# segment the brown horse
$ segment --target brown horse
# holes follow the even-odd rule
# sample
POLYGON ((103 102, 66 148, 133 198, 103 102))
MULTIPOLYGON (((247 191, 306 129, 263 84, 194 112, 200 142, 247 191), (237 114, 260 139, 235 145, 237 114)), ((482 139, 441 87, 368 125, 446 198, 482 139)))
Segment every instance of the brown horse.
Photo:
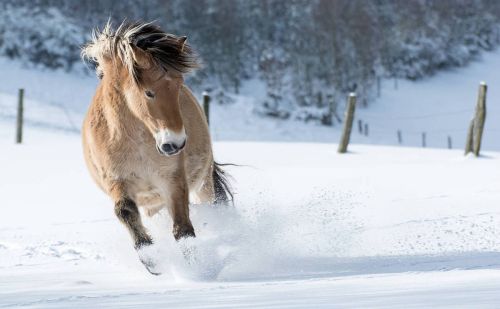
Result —
MULTIPOLYGON (((143 225, 139 208, 143 208, 147 215, 151 216, 166 207, 173 221, 173 236, 177 239, 196 235, 189 217, 189 195, 195 203, 227 202, 232 196, 222 169, 214 162, 211 141, 206 119, 202 110, 189 89, 184 85, 183 74, 197 67, 197 61, 185 38, 165 33, 158 27, 150 23, 122 24, 114 31, 109 22, 102 31, 94 31, 92 41, 83 48, 82 57, 95 62, 101 79, 85 119, 82 130, 84 155, 90 173, 99 187, 112 198, 116 215, 130 232, 137 250, 153 243, 152 239, 143 225)), ((151 271, 149 263, 141 258, 146 267, 151 271)))

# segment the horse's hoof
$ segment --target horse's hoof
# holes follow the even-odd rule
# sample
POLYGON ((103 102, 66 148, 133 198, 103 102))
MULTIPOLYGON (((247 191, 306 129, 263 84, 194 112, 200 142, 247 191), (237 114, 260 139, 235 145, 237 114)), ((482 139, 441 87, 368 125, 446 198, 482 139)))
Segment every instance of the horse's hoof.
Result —
POLYGON ((193 225, 174 225, 173 231, 173 235, 175 239, 177 241, 183 238, 190 237, 196 237, 194 230, 192 226, 193 225))
POLYGON ((149 245, 147 246, 140 246, 142 247, 136 249, 137 252, 140 260, 147 270, 150 273, 154 275, 161 275, 161 272, 157 264, 154 260, 157 256, 158 252, 153 248, 154 247, 149 245))
POLYGON ((156 264, 152 261, 148 259, 140 259, 143 264, 149 273, 156 276, 161 275, 161 271, 160 273, 156 268, 156 264))
POLYGON ((143 238, 136 240, 134 247, 137 251, 141 249, 142 248, 147 247, 153 245, 153 241, 152 241, 151 237, 148 236, 143 238))

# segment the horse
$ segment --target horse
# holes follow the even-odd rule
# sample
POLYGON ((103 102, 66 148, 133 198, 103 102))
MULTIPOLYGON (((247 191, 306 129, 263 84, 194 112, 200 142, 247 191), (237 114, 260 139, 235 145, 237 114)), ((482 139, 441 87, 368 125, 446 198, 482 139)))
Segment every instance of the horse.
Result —
POLYGON ((84 158, 91 176, 95 182, 113 201, 115 214, 131 235, 135 249, 139 252, 139 257, 148 270, 153 273, 151 263, 141 257, 140 250, 153 244, 152 238, 142 223, 141 214, 151 217, 166 207, 173 223, 172 234, 176 241, 186 237, 195 237, 195 231, 189 217, 189 203, 226 203, 233 198, 227 176, 221 166, 214 161, 211 139, 205 114, 191 91, 184 83, 184 75, 199 67, 196 55, 184 37, 169 34, 153 23, 122 23, 115 30, 109 21, 102 30, 93 30, 91 41, 82 48, 82 58, 95 64, 100 81, 83 123, 82 133, 84 158))

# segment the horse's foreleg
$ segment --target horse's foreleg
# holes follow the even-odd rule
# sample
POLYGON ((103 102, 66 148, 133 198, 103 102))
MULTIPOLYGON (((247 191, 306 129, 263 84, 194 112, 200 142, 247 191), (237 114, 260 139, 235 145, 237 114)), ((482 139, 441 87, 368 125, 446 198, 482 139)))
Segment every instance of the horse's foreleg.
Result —
POLYGON ((121 222, 125 225, 133 239, 134 243, 134 248, 138 251, 139 258, 148 271, 152 274, 157 275, 162 272, 156 269, 156 264, 154 261, 154 256, 150 255, 146 248, 154 243, 153 242, 143 225, 141 220, 139 211, 135 202, 131 198, 121 197, 115 203, 115 213, 121 222))
POLYGON ((152 240, 142 223, 139 211, 135 201, 128 197, 125 183, 121 182, 117 182, 110 184, 108 192, 115 202, 115 208, 114 206, 115 213, 118 218, 125 226, 129 232, 134 242, 134 246, 137 250, 143 246, 152 245, 152 240))
POLYGON ((178 240, 184 237, 195 237, 194 229, 190 220, 189 215, 189 204, 188 189, 186 180, 184 176, 176 177, 176 182, 169 184, 169 194, 168 199, 169 211, 171 215, 173 222, 173 235, 176 240, 178 240))
POLYGON ((133 239, 135 249, 138 249, 146 245, 150 245, 153 243, 151 238, 144 227, 141 220, 139 211, 135 202, 129 198, 123 197, 115 202, 115 214, 128 230, 133 239))

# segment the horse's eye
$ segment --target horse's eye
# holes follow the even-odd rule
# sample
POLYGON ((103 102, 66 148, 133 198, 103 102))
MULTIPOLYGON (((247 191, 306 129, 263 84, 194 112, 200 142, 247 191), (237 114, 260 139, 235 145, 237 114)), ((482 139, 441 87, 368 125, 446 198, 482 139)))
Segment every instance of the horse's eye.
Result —
POLYGON ((149 90, 146 90, 145 92, 145 96, 149 99, 153 99, 155 96, 154 92, 149 90))

